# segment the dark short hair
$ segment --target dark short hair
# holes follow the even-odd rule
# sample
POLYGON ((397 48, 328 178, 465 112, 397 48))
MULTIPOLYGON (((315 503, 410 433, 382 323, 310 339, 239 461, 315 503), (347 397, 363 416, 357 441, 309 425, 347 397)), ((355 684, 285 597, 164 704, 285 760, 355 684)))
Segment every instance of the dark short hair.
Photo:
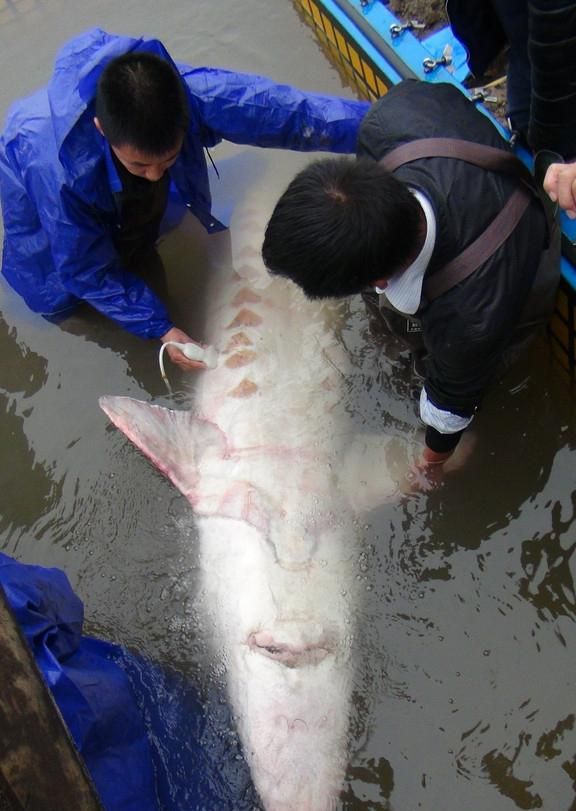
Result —
POLYGON ((369 159, 328 158, 313 162, 295 177, 277 203, 266 229, 262 252, 264 262, 272 273, 291 279, 311 298, 342 297, 359 293, 375 280, 389 277, 402 268, 413 252, 420 225, 420 207, 410 190, 379 164, 369 159))
POLYGON ((153 54, 142 52, 131 52, 114 59, 107 65, 99 78, 96 97, 96 113, 105 136, 113 146, 129 145, 147 154, 154 155, 163 155, 175 147, 181 135, 187 128, 189 117, 189 107, 182 79, 170 63, 153 54))

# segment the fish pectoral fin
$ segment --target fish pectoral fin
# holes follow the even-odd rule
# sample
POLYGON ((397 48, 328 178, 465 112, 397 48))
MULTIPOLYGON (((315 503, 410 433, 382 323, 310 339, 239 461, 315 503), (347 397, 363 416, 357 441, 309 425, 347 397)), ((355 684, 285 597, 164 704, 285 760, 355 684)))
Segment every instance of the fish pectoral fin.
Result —
POLYGON ((190 501, 194 502, 198 483, 198 464, 207 454, 224 456, 226 452, 225 436, 215 424, 193 417, 189 411, 178 411, 150 404, 128 397, 104 396, 99 399, 100 406, 110 419, 153 463, 157 468, 167 476, 190 501))
POLYGON ((396 437, 376 435, 363 435, 355 438, 351 445, 345 451, 340 483, 352 507, 359 513, 366 512, 395 499, 400 495, 399 486, 408 467, 408 448, 406 442, 396 437))

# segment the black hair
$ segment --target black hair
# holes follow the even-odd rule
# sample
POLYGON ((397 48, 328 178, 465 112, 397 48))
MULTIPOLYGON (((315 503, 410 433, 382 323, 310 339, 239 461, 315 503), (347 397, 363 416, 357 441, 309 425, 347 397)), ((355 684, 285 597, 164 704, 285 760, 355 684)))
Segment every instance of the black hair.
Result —
POLYGON ((129 145, 146 154, 156 156, 164 155, 174 148, 187 127, 189 119, 189 106, 182 79, 170 63, 153 54, 142 52, 131 52, 114 59, 107 65, 99 78, 96 97, 96 115, 105 136, 112 145, 118 147, 129 145))
POLYGON ((359 293, 376 280, 389 277, 402 268, 412 255, 420 232, 421 212, 419 204, 407 187, 379 164, 369 159, 328 158, 313 162, 295 177, 277 203, 266 229, 262 252, 264 262, 271 272, 290 279, 300 286, 309 298, 343 297, 359 293))

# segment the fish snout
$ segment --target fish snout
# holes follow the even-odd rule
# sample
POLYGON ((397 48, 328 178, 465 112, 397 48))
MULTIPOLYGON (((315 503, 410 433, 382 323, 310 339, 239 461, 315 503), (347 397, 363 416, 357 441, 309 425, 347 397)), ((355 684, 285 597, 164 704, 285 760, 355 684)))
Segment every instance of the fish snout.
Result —
POLYGON ((262 655, 290 668, 313 666, 318 664, 334 651, 334 644, 327 634, 311 633, 291 633, 259 631, 250 634, 248 640, 248 646, 251 652, 262 655))

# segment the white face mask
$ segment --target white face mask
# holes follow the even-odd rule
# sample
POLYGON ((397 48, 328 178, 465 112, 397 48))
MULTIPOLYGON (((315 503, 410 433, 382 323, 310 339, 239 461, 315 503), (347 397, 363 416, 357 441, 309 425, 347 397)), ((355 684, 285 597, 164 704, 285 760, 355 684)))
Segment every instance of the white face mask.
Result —
POLYGON ((380 287, 375 285, 374 288, 374 289, 377 294, 382 294, 385 292, 386 288, 380 288, 380 287))

